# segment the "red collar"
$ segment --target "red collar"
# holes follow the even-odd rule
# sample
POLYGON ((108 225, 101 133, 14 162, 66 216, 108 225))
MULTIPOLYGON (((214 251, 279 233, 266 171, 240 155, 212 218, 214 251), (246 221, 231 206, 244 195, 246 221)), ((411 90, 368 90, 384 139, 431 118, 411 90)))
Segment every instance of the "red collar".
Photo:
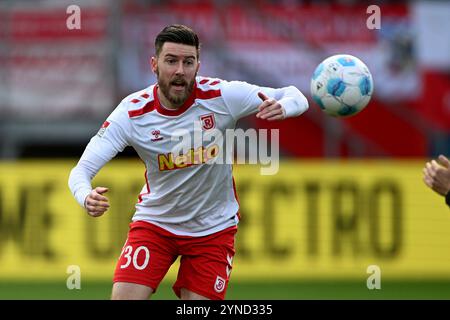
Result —
POLYGON ((195 101, 197 88, 196 82, 195 80, 193 90, 191 94, 185 102, 180 108, 176 109, 169 109, 165 108, 162 106, 157 93, 158 86, 156 83, 153 89, 154 103, 154 105, 158 113, 169 116, 177 116, 183 113, 187 110, 193 105, 195 101))

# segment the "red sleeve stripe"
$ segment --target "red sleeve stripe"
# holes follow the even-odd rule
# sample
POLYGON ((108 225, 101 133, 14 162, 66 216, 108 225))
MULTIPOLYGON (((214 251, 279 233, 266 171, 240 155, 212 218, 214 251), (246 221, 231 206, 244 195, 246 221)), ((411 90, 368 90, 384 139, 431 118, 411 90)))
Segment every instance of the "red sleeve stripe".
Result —
POLYGON ((196 94, 196 98, 199 99, 205 99, 203 100, 216 98, 222 95, 220 90, 213 90, 203 91, 198 88, 197 89, 196 94))
POLYGON ((138 99, 134 99, 130 101, 133 103, 138 103, 141 101, 138 99))
POLYGON ((129 116, 130 118, 140 116, 144 114, 148 113, 156 109, 155 108, 155 107, 153 99, 152 101, 148 102, 145 106, 140 109, 128 111, 129 116))
POLYGON ((200 81, 199 80, 199 84, 203 85, 204 84, 205 84, 210 80, 208 79, 204 79, 200 81))
POLYGON ((145 99, 149 98, 149 94, 145 93, 140 96, 143 97, 145 99))
POLYGON ((213 82, 209 84, 211 85, 215 85, 220 83, 220 81, 219 80, 215 80, 217 81, 213 81, 213 82))

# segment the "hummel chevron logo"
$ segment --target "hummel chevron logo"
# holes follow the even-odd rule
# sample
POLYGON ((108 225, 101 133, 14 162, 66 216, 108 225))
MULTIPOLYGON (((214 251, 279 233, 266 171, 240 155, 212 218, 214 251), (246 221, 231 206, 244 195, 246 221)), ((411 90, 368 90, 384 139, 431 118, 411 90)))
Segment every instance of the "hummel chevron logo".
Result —
POLYGON ((232 266, 233 257, 230 257, 227 253, 227 260, 230 267, 232 266))
POLYGON ((231 268, 229 268, 233 266, 232 265, 233 257, 232 256, 230 257, 227 253, 227 258, 228 266, 227 264, 226 269, 227 277, 229 277, 231 272, 231 268))
POLYGON ((152 130, 151 135, 152 133, 153 139, 152 137, 151 141, 158 141, 163 139, 162 135, 161 137, 160 134, 160 130, 152 130))

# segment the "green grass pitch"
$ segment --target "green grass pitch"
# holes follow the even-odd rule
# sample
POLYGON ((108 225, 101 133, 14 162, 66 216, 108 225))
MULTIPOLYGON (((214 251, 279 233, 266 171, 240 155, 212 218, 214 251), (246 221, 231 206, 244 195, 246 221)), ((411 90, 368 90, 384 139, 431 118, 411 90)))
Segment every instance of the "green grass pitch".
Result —
MULTIPOLYGON (((364 282, 338 280, 273 282, 231 282, 227 294, 227 299, 278 300, 276 299, 291 300, 312 299, 316 300, 333 299, 355 300, 360 299, 399 299, 403 300, 412 299, 423 299, 446 300, 450 299, 450 279, 438 281, 406 281, 394 280, 381 282, 381 289, 369 290, 364 282)), ((0 280, 0 299, 23 299, 28 300, 53 299, 57 300, 98 299, 102 300, 109 299, 112 284, 106 281, 100 282, 89 281, 82 282, 80 290, 68 290, 64 280, 49 282, 32 282, 0 280)), ((176 299, 169 282, 163 282, 152 299, 163 300, 176 299)))

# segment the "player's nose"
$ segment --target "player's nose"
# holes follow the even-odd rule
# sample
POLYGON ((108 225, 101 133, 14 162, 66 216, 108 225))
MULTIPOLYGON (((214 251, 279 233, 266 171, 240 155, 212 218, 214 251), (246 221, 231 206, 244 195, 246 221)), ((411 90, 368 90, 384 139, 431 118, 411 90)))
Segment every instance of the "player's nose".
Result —
POLYGON ((184 70, 184 66, 182 61, 181 61, 179 62, 178 62, 176 70, 176 75, 183 75, 185 74, 184 70))

